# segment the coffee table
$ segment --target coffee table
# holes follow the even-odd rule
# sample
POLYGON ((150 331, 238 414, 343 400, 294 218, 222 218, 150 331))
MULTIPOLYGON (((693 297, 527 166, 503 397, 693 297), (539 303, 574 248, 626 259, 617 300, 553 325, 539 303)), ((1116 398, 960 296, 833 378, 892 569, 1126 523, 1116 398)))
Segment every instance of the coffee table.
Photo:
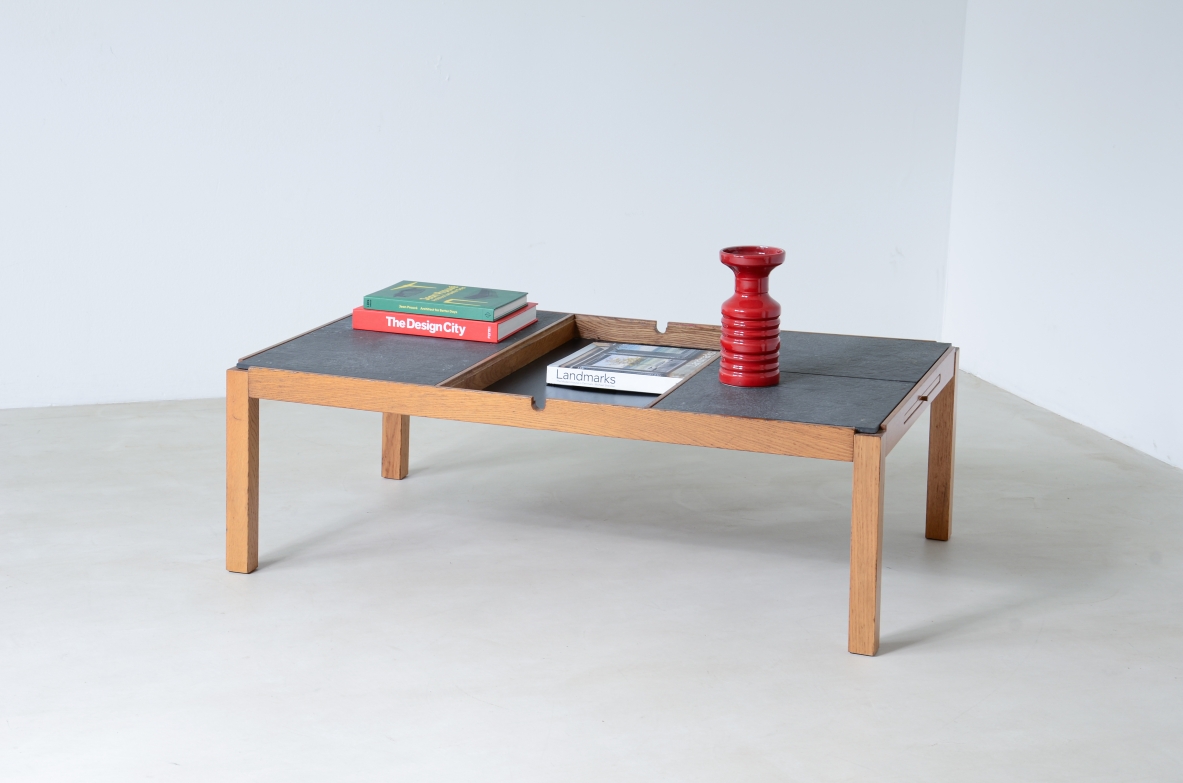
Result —
POLYGON ((250 574, 258 565, 259 399, 266 399, 382 412, 382 476, 402 480, 408 473, 410 415, 546 430, 853 462, 850 590, 848 648, 851 653, 875 655, 879 647, 885 458, 908 429, 930 408, 926 538, 945 541, 950 534, 955 422, 956 347, 937 342, 784 331, 782 335, 780 386, 739 389, 721 384, 714 363, 662 397, 562 390, 545 385, 545 366, 593 340, 711 349, 719 349, 720 326, 672 323, 661 333, 652 321, 540 311, 537 323, 498 344, 490 344, 352 330, 348 315, 244 358, 227 371, 227 570, 250 574))

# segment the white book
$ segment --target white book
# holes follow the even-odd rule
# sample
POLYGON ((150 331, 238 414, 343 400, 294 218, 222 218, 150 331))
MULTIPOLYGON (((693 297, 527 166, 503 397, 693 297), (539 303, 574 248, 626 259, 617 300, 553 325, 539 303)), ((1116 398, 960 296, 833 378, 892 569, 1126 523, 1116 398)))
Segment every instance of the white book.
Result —
POLYGON ((720 352, 688 348, 595 342, 547 367, 547 383, 552 385, 571 386, 663 395, 709 364, 718 356, 720 352))

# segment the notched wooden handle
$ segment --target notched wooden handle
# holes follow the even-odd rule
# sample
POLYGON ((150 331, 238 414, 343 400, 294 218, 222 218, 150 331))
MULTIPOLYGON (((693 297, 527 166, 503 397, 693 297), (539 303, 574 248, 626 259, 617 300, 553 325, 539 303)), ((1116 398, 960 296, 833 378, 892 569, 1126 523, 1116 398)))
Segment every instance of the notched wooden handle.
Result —
POLYGON ((925 402, 929 401, 934 391, 941 386, 942 374, 937 374, 934 380, 928 386, 918 397, 919 400, 925 402))
POLYGON ((720 350, 721 326, 673 322, 668 324, 665 332, 658 331, 656 320, 647 320, 585 315, 576 315, 576 323, 580 337, 585 339, 714 350, 720 350))

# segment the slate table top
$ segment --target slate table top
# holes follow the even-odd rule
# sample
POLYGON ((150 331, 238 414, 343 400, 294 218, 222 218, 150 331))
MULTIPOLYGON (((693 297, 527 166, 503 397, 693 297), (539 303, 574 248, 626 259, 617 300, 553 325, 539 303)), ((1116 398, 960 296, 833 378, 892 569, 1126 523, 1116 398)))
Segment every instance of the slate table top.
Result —
MULTIPOLYGON (((652 406, 657 409, 800 422, 848 428, 867 433, 877 432, 883 421, 950 346, 942 342, 785 331, 781 333, 781 378, 779 386, 760 388, 729 387, 719 382, 716 364, 703 369, 652 406)), ((365 379, 435 385, 568 315, 564 313, 539 311, 537 323, 496 344, 353 330, 349 316, 238 361, 238 369, 260 367, 365 379)), ((522 381, 512 382, 517 373, 490 387, 491 391, 526 391, 522 381)))

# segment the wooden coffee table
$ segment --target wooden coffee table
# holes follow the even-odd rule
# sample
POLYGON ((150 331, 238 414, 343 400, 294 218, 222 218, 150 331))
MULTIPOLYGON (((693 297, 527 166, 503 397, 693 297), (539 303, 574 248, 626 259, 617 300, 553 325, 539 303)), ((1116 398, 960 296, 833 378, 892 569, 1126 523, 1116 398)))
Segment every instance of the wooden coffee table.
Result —
POLYGON ((739 388, 722 385, 712 364, 663 397, 565 391, 545 385, 545 366, 593 340, 719 349, 719 326, 671 323, 663 333, 650 321, 540 311, 538 322, 501 343, 490 344, 352 330, 348 316, 246 357, 227 373, 227 569, 250 574, 258 565, 258 399, 266 399, 383 412, 381 475, 395 480, 407 477, 410 415, 575 433, 853 462, 849 652, 874 656, 879 644, 885 457, 904 434, 931 405, 926 538, 944 541, 950 536, 958 349, 945 343, 783 331, 780 386, 764 388, 739 388))

